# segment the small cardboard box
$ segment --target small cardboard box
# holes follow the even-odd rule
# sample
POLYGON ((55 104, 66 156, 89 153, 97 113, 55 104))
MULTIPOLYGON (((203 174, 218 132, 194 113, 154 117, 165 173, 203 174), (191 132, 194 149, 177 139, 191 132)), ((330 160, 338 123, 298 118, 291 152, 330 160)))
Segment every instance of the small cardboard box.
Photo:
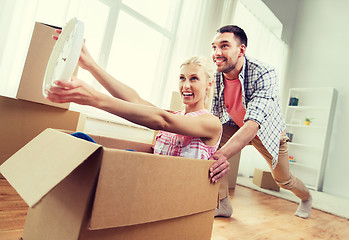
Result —
POLYGON ((0 110, 1 114, 0 123, 0 130, 1 134, 0 141, 0 164, 1 164, 41 132, 47 128, 67 129, 73 131, 82 131, 84 127, 85 119, 84 115, 81 115, 80 113, 46 105, 36 103, 22 100, 0 96, 0 110))
POLYGON ((4 163, 0 168, 1 172, 27 203, 30 207, 27 216, 23 233, 23 240, 39 239, 62 240, 92 239, 99 240, 124 239, 131 240, 154 240, 158 239, 179 240, 209 240, 211 235, 215 209, 217 205, 218 191, 219 184, 212 184, 209 179, 208 170, 213 161, 155 155, 151 154, 151 144, 140 143, 104 137, 92 136, 98 144, 79 139, 57 130, 47 129, 35 138, 4 163), (136 152, 123 150, 132 148, 136 152))
POLYGON ((271 172, 256 168, 255 169, 253 179, 253 183, 258 186, 262 188, 268 189, 276 191, 280 191, 280 188, 275 181, 272 176, 271 172))
POLYGON ((68 103, 62 104, 54 103, 44 98, 42 91, 42 87, 46 69, 50 56, 56 41, 52 39, 52 35, 57 35, 54 29, 60 29, 56 27, 37 22, 36 21, 34 28, 23 71, 16 98, 20 99, 40 103, 57 107, 68 109, 69 105, 68 103))

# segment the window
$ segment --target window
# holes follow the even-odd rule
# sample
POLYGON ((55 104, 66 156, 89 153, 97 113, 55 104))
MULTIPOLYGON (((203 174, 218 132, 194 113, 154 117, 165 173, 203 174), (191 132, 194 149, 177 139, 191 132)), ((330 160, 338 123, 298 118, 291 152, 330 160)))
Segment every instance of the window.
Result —
MULTIPOLYGON (((176 34, 176 29, 182 2, 182 0, 139 0, 62 0, 58 6, 51 0, 30 0, 23 8, 23 1, 15 0, 14 2, 8 1, 6 7, 14 9, 7 17, 12 24, 9 39, 4 39, 6 48, 1 49, 1 60, 6 57, 9 67, 3 68, 9 80, 4 81, 1 94, 14 97, 19 83, 30 39, 34 22, 37 21, 57 26, 63 26, 71 17, 76 17, 84 22, 86 44, 90 53, 96 61, 100 65, 116 78, 135 89, 143 98, 161 107, 162 92, 152 95, 165 84, 163 81, 167 73, 176 34), (22 8, 26 9, 24 19, 22 8), (21 29, 19 33, 13 29, 21 29), (17 37, 25 34, 25 37, 17 37), (2 49, 7 49, 5 53, 2 49)), ((80 69, 77 76, 97 88, 102 89, 87 71, 80 69)), ((94 111, 90 108, 72 104, 73 110, 94 111)))
POLYGON ((175 16, 178 1, 168 0, 141 0, 143 1, 135 0, 123 0, 122 3, 124 3, 123 9, 127 9, 127 7, 135 11, 162 27, 169 30, 174 27, 174 22, 176 21, 175 16))
POLYGON ((110 45, 110 49, 105 51, 110 53, 109 57, 106 55, 106 70, 119 80, 134 88, 142 97, 160 107, 163 94, 160 90, 168 73, 167 66, 169 65, 176 35, 176 28, 179 16, 179 12, 181 7, 181 0, 166 0, 162 1, 152 0, 139 1, 133 0, 122 0, 119 4, 115 4, 115 1, 108 1, 114 13, 118 16, 115 20, 115 24, 110 24, 116 28, 110 45))
POLYGON ((116 38, 114 38, 107 67, 108 72, 119 80, 134 88, 144 98, 151 101, 155 101, 152 97, 153 87, 160 83, 157 80, 158 74, 164 67, 164 65, 167 61, 167 54, 170 43, 170 39, 124 12, 120 12, 118 22, 115 33, 116 38))
MULTIPOLYGON (((96 1, 94 2, 100 2, 110 10, 106 13, 99 13, 98 16, 106 16, 106 20, 99 25, 99 29, 104 29, 104 34, 97 28, 92 30, 94 34, 100 32, 101 40, 89 43, 88 37, 86 44, 89 50, 98 63, 110 73, 113 77, 135 89, 143 98, 159 106, 162 98, 161 93, 156 90, 160 88, 167 73, 166 66, 169 64, 172 46, 175 39, 176 28, 181 4, 181 0, 170 0, 162 1, 150 0, 142 1, 126 0, 120 1, 104 0, 96 1), (92 53, 92 49, 97 50, 98 48, 99 52, 92 53), (155 92, 159 94, 151 94, 155 92)), ((99 17, 93 18, 89 14, 87 20, 99 19, 99 17)), ((89 8, 94 10, 97 8, 89 8)))
MULTIPOLYGON (((165 93, 160 90, 165 83, 163 79, 166 79, 176 34, 176 29, 182 0, 165 0, 161 1, 153 0, 145 0, 141 1, 129 0, 116 1, 112 0, 89 0, 90 4, 84 4, 86 9, 80 9, 78 17, 85 23, 86 39, 86 45, 94 59, 109 73, 118 80, 133 88, 139 93, 141 97, 162 108, 161 103, 165 93)), ((86 71, 79 71, 78 77, 107 93, 86 71)), ((97 112, 99 116, 103 112, 84 106, 78 106, 72 104, 73 109, 84 109, 90 112, 97 112)))

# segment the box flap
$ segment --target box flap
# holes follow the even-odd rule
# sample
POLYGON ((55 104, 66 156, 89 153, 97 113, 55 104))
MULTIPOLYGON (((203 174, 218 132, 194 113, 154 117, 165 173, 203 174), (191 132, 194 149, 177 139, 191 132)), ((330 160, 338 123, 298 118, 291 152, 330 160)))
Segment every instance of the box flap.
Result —
POLYGON ((0 167, 0 171, 31 208, 33 206, 53 188, 94 152, 102 146, 76 138, 56 130, 51 129, 47 129, 40 134, 17 152, 4 163, 0 167))
POLYGON ((160 156, 151 154, 110 149, 105 149, 103 153, 103 158, 92 213, 90 224, 90 229, 99 229, 126 226, 156 221, 190 215, 201 212, 216 209, 219 184, 212 184, 210 181, 208 171, 214 161, 192 159, 177 157, 160 156))

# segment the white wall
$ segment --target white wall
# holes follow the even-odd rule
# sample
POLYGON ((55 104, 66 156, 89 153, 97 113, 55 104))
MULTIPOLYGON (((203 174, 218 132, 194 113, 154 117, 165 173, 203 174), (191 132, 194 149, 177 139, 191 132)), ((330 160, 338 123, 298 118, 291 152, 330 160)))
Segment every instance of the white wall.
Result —
POLYGON ((299 2, 304 0, 262 0, 272 11, 278 19, 282 22, 283 28, 281 39, 287 43, 287 44, 291 43, 292 40, 294 35, 293 33, 294 29, 294 25, 297 19, 298 6, 299 2))
MULTIPOLYGON (((285 91, 283 96, 287 96, 287 92, 289 88, 294 87, 304 88, 311 87, 334 87, 338 92, 338 97, 333 129, 330 144, 327 165, 324 182, 323 191, 338 196, 349 198, 348 176, 349 166, 348 156, 345 150, 348 145, 348 128, 347 124, 349 117, 349 74, 346 72, 349 67, 349 33, 348 29, 349 17, 348 11, 349 7, 349 1, 345 0, 327 1, 329 0, 308 0, 299 2, 298 16, 294 31, 293 41, 290 46, 288 70, 287 70, 285 91)), ((283 98, 283 105, 287 104, 287 99, 283 98)))

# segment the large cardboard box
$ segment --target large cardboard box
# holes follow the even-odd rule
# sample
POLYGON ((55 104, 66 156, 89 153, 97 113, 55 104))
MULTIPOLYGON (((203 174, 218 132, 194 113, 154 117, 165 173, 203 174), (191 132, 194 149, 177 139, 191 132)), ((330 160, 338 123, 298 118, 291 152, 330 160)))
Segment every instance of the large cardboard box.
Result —
POLYGON ((40 103, 57 107, 68 109, 70 104, 62 104, 54 103, 44 98, 42 91, 42 87, 46 69, 51 53, 56 41, 52 39, 52 35, 56 35, 55 29, 59 29, 56 27, 37 22, 36 21, 34 28, 31 40, 26 59, 20 83, 16 97, 19 99, 40 103))
POLYGON ((53 129, 47 129, 35 138, 16 153, 0 167, 0 171, 28 204, 29 209, 24 228, 23 240, 57 239, 62 240, 92 239, 105 240, 113 239, 138 240, 209 240, 211 236, 214 213, 217 203, 219 185, 211 183, 208 174, 208 169, 214 161, 155 155, 151 154, 151 144, 140 143, 103 137, 92 136, 98 144, 92 143, 53 129), (132 149, 136 151, 127 151, 123 149, 132 149))
POLYGON ((0 139, 0 165, 2 163, 36 136, 47 128, 52 128, 65 129, 73 131, 82 131, 84 127, 85 117, 79 113, 55 107, 7 97, 0 96, 0 111, 1 115, 0 122, 0 130, 1 134, 0 139))
POLYGON ((276 191, 280 191, 280 188, 274 180, 270 171, 266 171, 261 169, 255 168, 253 179, 253 183, 258 186, 262 188, 268 189, 276 191))

